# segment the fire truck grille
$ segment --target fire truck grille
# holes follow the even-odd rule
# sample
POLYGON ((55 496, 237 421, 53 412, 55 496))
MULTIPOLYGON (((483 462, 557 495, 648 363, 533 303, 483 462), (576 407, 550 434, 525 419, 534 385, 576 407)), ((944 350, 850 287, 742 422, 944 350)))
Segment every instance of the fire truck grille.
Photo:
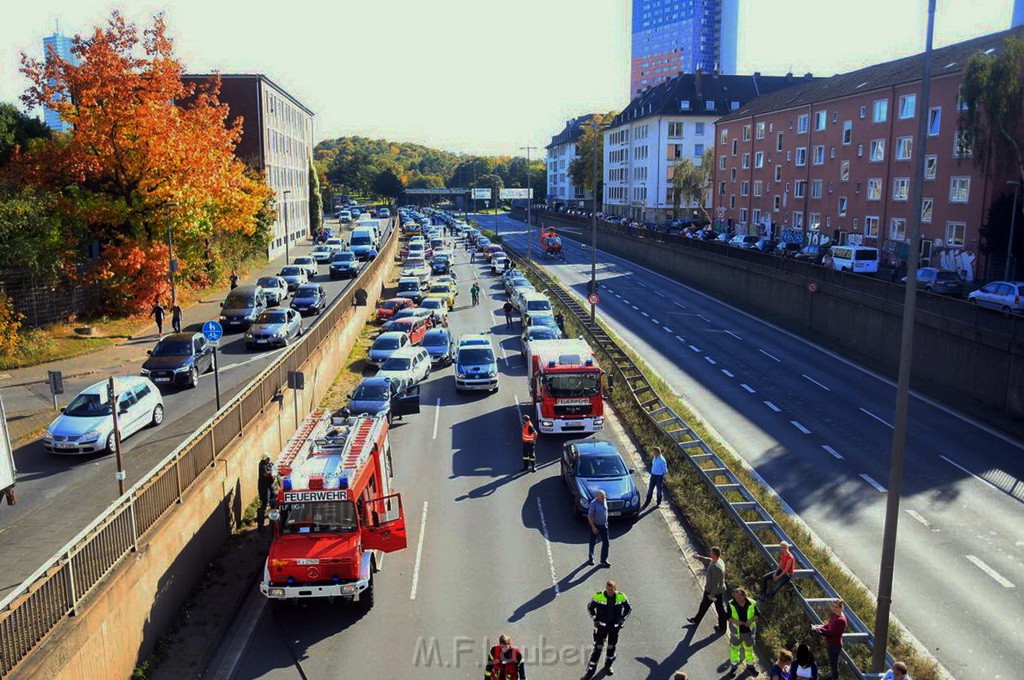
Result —
POLYGON ((582 415, 590 413, 591 408, 590 404, 582 405, 558 405, 556 404, 554 408, 554 412, 556 416, 577 415, 582 415))

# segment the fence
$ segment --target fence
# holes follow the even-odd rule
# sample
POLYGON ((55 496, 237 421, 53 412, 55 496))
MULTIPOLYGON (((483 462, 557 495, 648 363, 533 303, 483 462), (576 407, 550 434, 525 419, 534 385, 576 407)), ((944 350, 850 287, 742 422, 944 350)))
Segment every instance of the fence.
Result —
POLYGON ((82 600, 103 583, 104 577, 116 567, 121 559, 136 549, 140 539, 169 510, 183 500, 183 496, 205 470, 209 469, 224 450, 287 384, 287 372, 299 369, 332 332, 352 305, 360 283, 373 279, 382 268, 390 265, 397 232, 393 221, 388 224, 387 242, 376 259, 370 263, 328 310, 323 320, 308 330, 297 343, 258 375, 217 413, 171 453, 0 603, 0 677, 8 675, 54 627, 67 617, 75 614, 82 600))
POLYGON ((51 323, 66 322, 73 316, 88 308, 92 300, 92 290, 81 283, 64 275, 42 275, 29 272, 5 271, 0 278, 0 290, 8 295, 15 311, 23 316, 22 323, 24 328, 35 328, 51 323))

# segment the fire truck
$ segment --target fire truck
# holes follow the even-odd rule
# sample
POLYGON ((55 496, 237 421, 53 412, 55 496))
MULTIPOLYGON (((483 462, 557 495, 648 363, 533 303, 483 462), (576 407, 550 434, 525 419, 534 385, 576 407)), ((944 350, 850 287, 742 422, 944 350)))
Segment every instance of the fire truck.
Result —
POLYGON ((331 418, 327 412, 317 411, 304 420, 275 463, 279 482, 275 507, 270 514, 274 530, 260 590, 272 601, 317 598, 338 598, 359 603, 368 610, 373 605, 374 573, 381 568, 383 554, 407 548, 407 538, 400 494, 393 493, 390 482, 393 475, 388 421, 385 416, 363 416, 331 418))
POLYGON ((530 373, 530 390, 536 413, 537 430, 542 433, 568 433, 595 432, 603 429, 603 373, 592 350, 585 341, 574 339, 537 340, 530 343, 529 369, 530 373))

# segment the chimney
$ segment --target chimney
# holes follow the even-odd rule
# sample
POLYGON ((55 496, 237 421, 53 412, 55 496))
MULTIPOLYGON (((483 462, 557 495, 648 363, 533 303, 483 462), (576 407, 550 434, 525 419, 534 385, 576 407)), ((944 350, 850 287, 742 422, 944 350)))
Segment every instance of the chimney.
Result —
POLYGON ((810 72, 808 72, 804 74, 804 79, 807 80, 813 79, 813 74, 810 72))
POLYGON ((788 81, 792 81, 793 77, 793 73, 792 72, 788 72, 785 76, 786 80, 788 81))
POLYGON ((694 73, 694 81, 697 98, 700 99, 702 98, 702 71, 700 67, 697 67, 694 73))

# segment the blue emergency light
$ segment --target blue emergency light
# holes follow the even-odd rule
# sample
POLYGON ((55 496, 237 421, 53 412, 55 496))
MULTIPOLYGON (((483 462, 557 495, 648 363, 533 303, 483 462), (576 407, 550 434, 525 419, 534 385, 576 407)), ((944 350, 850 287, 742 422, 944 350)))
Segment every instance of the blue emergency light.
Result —
POLYGON ((282 482, 282 486, 284 491, 290 491, 292 488, 292 483, 290 477, 285 477, 282 482))
POLYGON ((344 490, 349 488, 348 485, 348 478, 346 477, 342 477, 339 479, 339 483, 338 488, 344 490))
POLYGON ((588 366, 593 366, 593 362, 594 363, 592 358, 588 358, 585 362, 585 365, 588 366))

